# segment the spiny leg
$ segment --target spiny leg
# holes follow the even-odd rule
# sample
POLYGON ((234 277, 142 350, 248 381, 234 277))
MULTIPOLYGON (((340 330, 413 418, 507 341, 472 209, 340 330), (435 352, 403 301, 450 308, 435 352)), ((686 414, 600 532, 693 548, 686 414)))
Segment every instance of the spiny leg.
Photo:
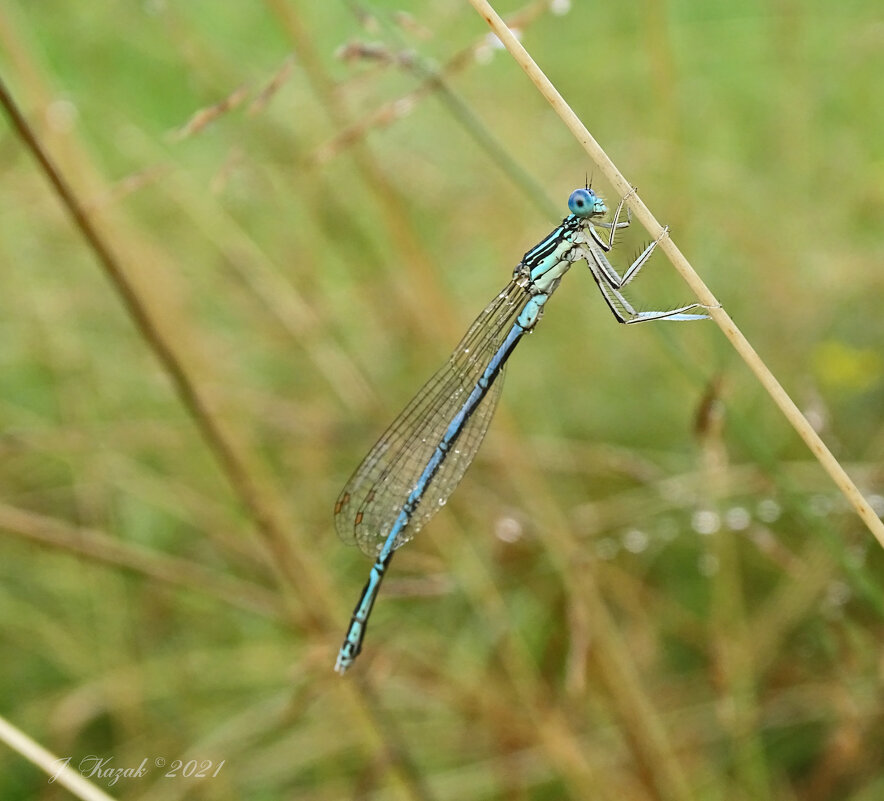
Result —
POLYGON ((597 247, 591 242, 586 243, 584 255, 591 273, 599 288, 606 303, 618 321, 624 324, 633 324, 655 320, 687 321, 708 318, 707 314, 685 314, 693 309, 708 308, 702 304, 694 303, 666 311, 636 311, 626 298, 619 290, 635 278, 638 273, 647 262, 660 240, 669 233, 667 226, 658 238, 648 245, 621 277, 608 260, 601 246, 597 247))
POLYGON ((597 222, 591 223, 592 228, 597 228, 610 229, 610 233, 606 244, 600 235, 596 237, 599 244, 606 250, 610 250, 613 246, 613 242, 616 230, 628 228, 631 224, 631 212, 628 206, 626 212, 627 217, 626 221, 620 221, 619 217, 626 200, 635 190, 633 187, 633 191, 621 198, 616 209, 611 222, 597 222))
POLYGON ((624 320, 624 324, 635 324, 657 320, 682 321, 688 321, 709 319, 709 314, 689 314, 683 313, 691 310, 700 308, 707 309, 708 307, 699 303, 693 303, 684 306, 665 311, 650 311, 638 312, 635 317, 624 320))
POLYGON ((620 229, 629 227, 631 223, 631 213, 629 207, 626 208, 627 218, 626 222, 621 222, 619 218, 625 203, 629 196, 635 193, 636 190, 634 186, 632 190, 621 198, 610 223, 606 222, 589 222, 589 230, 592 238, 603 251, 608 252, 613 248, 616 231, 620 229), (598 232, 597 228, 609 229, 608 241, 606 243, 602 235, 598 232))
POLYGON ((631 223, 631 213, 627 206, 627 223, 619 222, 619 217, 626 200, 637 191, 634 186, 628 193, 621 198, 616 209, 611 223, 594 223, 590 222, 589 226, 592 239, 599 249, 594 248, 592 242, 587 242, 593 257, 601 271, 606 277, 610 286, 614 289, 620 289, 630 282, 638 273, 650 257, 657 245, 670 231, 666 225, 658 238, 649 244, 630 266, 622 278, 610 263, 605 254, 611 251, 613 247, 616 230, 626 227, 631 223), (602 237, 593 227, 611 228, 607 243, 602 237))
POLYGON ((685 321, 707 319, 708 314, 686 314, 689 310, 707 307, 699 303, 694 303, 668 310, 636 311, 622 293, 609 286, 608 282, 600 275, 595 265, 590 263, 589 267, 606 303, 618 321, 624 324, 634 324, 656 320, 685 321))
POLYGON ((667 235, 669 230, 667 225, 659 237, 647 245, 621 277, 617 271, 610 263, 603 250, 592 246, 592 243, 587 243, 593 260, 612 289, 620 290, 634 279, 647 262, 660 241, 667 235))

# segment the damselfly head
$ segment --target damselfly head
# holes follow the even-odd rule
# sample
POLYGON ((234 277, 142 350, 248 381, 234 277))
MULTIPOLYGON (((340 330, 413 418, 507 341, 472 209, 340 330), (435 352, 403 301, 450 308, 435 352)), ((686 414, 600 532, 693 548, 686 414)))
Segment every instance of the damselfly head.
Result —
POLYGON ((592 189, 586 188, 578 188, 572 192, 569 198, 568 203, 569 210, 575 215, 582 218, 586 218, 607 213, 607 208, 604 202, 592 189))

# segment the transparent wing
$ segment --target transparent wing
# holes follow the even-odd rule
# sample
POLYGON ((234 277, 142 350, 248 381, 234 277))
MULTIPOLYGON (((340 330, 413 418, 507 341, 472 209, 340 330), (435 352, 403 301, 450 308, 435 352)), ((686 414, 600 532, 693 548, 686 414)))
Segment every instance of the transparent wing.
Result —
MULTIPOLYGON (((342 490, 335 507, 335 520, 338 534, 345 543, 358 545, 368 556, 376 556, 404 504, 452 420, 469 396, 531 295, 512 281, 480 314, 445 364, 422 388, 373 447, 342 490)), ((394 548, 410 540, 450 496, 475 456, 495 410, 502 389, 503 375, 502 369, 454 443, 447 457, 429 483, 408 524, 398 537, 394 548)))

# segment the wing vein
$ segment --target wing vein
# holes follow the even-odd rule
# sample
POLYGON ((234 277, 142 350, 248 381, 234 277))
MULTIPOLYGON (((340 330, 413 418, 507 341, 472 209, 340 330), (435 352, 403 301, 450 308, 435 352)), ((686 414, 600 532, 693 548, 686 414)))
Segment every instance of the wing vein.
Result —
MULTIPOLYGON (((452 419, 464 403, 530 297, 523 287, 512 281, 478 316, 444 365, 436 372, 407 405, 373 447, 342 490, 336 506, 336 527, 342 541, 357 545, 370 557, 377 554, 408 496, 452 419)), ((407 542, 442 505, 457 485, 478 450, 500 397, 504 375, 502 369, 477 408, 465 424, 453 448, 428 485, 424 496, 397 540, 395 548, 407 542)))

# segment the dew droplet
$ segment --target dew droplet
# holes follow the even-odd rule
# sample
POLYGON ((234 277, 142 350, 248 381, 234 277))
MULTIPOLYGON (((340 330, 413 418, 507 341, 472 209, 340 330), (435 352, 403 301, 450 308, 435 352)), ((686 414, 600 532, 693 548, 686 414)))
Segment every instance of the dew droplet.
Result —
POLYGON ((721 522, 718 513, 712 510, 704 509, 706 510, 698 510, 693 514, 691 523, 694 530, 701 535, 710 535, 715 533, 719 530, 721 522))
POLYGON ((497 520, 494 528, 496 537, 502 541, 508 543, 514 543, 521 539, 523 532, 523 528, 520 522, 515 518, 511 516, 504 516, 497 520))
POLYGON ((630 552, 636 554, 643 552, 647 547, 649 543, 649 537, 645 532, 638 529, 630 529, 622 536, 623 547, 630 552))
POLYGON ((745 507, 739 506, 734 506, 727 510, 725 514, 725 524, 731 531, 741 531, 747 529, 751 521, 751 516, 749 512, 745 507))
POLYGON ((757 504, 756 511, 756 515, 762 522, 769 523, 773 522, 778 519, 781 513, 781 508, 779 503, 772 499, 764 499, 757 504))

